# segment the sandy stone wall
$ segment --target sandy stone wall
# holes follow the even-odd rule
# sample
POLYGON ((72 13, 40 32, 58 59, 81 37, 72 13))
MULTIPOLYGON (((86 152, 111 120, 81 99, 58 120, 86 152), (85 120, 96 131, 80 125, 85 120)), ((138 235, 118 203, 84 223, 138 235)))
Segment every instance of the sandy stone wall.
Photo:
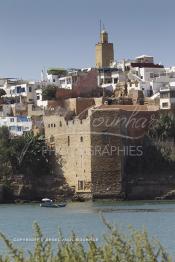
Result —
POLYGON ((61 156, 61 160, 63 173, 68 183, 71 187, 75 187, 76 192, 91 192, 91 150, 90 145, 91 147, 90 138, 90 123, 89 119, 83 120, 65 121, 64 118, 56 115, 51 116, 44 116, 45 134, 47 141, 52 144, 55 148, 56 152, 61 156))
POLYGON ((71 187, 75 187, 76 192, 92 192, 95 198, 104 196, 109 197, 119 197, 122 192, 122 155, 117 151, 122 145, 122 141, 120 135, 120 126, 108 126, 108 122, 112 121, 114 117, 118 118, 120 115, 120 110, 114 111, 111 115, 111 112, 102 110, 90 110, 90 113, 87 119, 82 120, 76 119, 73 121, 65 121, 64 118, 56 115, 50 116, 44 116, 45 134, 48 142, 54 146, 57 153, 61 155, 63 175, 65 176, 66 180, 71 187), (104 119, 103 123, 98 124, 101 118, 104 119))

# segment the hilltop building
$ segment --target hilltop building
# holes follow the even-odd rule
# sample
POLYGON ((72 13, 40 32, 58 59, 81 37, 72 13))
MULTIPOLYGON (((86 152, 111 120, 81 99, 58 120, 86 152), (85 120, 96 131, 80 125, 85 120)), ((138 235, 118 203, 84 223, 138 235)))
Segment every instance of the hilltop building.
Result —
POLYGON ((100 33, 100 42, 96 44, 96 68, 99 68, 110 67, 111 64, 114 60, 114 54, 113 43, 109 43, 108 40, 108 34, 106 30, 102 30, 100 33))
POLYGON ((5 97, 10 100, 13 101, 11 100, 18 102, 35 103, 36 101, 36 93, 35 91, 36 87, 36 83, 32 81, 26 81, 15 79, 9 78, 5 78, 0 80, 0 88, 4 89, 4 90, 6 93, 5 97))

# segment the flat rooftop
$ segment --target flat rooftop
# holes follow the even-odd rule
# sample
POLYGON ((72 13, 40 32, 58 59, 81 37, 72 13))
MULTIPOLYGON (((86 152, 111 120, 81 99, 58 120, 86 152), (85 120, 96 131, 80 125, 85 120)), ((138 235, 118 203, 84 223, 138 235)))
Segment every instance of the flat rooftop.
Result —
POLYGON ((158 106, 150 105, 102 105, 97 108, 99 110, 117 110, 134 111, 158 111, 159 109, 159 107, 158 106))

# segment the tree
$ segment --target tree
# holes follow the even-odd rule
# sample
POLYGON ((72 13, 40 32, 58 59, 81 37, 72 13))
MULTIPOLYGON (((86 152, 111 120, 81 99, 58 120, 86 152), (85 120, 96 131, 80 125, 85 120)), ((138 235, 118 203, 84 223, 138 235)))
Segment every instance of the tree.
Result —
POLYGON ((10 137, 9 132, 7 127, 1 127, 0 130, 0 165, 1 173, 0 171, 1 177, 1 178, 3 177, 7 177, 7 176, 12 174, 12 168, 10 160, 10 145, 9 147, 10 141, 10 137))
POLYGON ((29 133, 17 138, 11 138, 7 127, 0 127, 0 167, 1 171, 0 174, 1 178, 6 177, 10 175, 22 174, 29 177, 47 175, 52 172, 51 160, 51 156, 48 151, 44 151, 45 147, 45 140, 38 135, 34 137, 33 133, 29 133))
POLYGON ((4 89, 0 89, 0 98, 5 95, 6 95, 6 93, 4 89))
POLYGON ((151 138, 156 140, 163 141, 169 138, 173 138, 175 142, 175 118, 174 114, 170 113, 162 113, 156 123, 149 129, 148 133, 151 138))
POLYGON ((43 100, 55 100, 56 96, 56 87, 49 85, 42 90, 42 96, 43 100))
POLYGON ((34 137, 33 133, 30 133, 16 139, 11 140, 11 149, 12 147, 11 156, 11 161, 14 173, 20 173, 26 175, 24 176, 33 177, 51 174, 50 156, 48 152, 45 153, 45 140, 38 135, 34 137))

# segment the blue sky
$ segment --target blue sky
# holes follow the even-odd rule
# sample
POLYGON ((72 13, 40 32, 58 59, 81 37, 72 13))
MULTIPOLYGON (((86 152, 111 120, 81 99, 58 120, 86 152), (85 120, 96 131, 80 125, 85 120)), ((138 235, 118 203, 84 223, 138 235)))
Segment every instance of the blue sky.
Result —
POLYGON ((166 65, 175 65, 175 32, 174 28, 175 24, 175 0, 112 0, 55 0, 4 0, 0 2, 0 77, 21 77, 25 79, 39 79, 42 68, 55 67, 87 67, 95 65, 95 44, 98 40, 99 36, 99 20, 102 20, 109 34, 110 41, 114 43, 116 59, 131 58, 143 54, 154 55, 157 63, 161 62, 166 65))

